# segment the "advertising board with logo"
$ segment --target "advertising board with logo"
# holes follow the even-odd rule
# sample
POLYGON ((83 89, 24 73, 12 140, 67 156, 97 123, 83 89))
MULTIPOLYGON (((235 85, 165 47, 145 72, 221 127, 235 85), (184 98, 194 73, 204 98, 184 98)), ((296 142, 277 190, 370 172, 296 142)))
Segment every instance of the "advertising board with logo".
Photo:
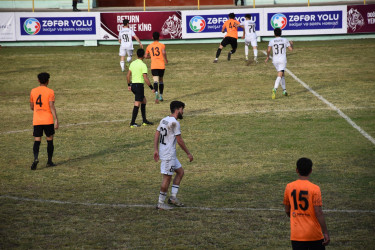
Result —
MULTIPOLYGON (((183 11, 182 14, 183 23, 182 38, 220 38, 225 35, 221 32, 223 24, 229 19, 227 10, 208 10, 206 11, 183 11)), ((255 29, 258 34, 261 29, 261 15, 262 11, 256 10, 258 11, 252 10, 247 11, 241 10, 234 10, 232 11, 235 15, 235 19, 240 22, 245 21, 245 14, 251 14, 251 18, 256 24, 255 29)), ((243 33, 242 28, 238 28, 240 37, 243 33)))
POLYGON ((17 40, 97 40, 99 37, 99 13, 83 13, 79 15, 73 15, 66 13, 16 13, 17 21, 17 32, 16 30, 17 40))
POLYGON ((375 32, 375 5, 350 5, 352 6, 347 6, 347 29, 348 33, 371 33, 375 32))
POLYGON ((330 34, 337 34, 346 33, 346 6, 325 6, 323 7, 284 8, 264 9, 264 16, 267 30, 264 34, 268 36, 273 35, 273 31, 276 27, 282 29, 284 35, 307 35, 330 34))
POLYGON ((1 13, 0 18, 0 41, 15 41, 16 39, 16 31, 15 18, 14 13, 9 13, 3 12, 5 13, 1 13))
POLYGON ((167 12, 133 12, 111 13, 100 13, 101 23, 100 40, 117 40, 119 32, 123 26, 123 20, 125 19, 129 20, 129 26, 135 33, 139 39, 143 39, 152 40, 152 33, 157 30, 160 34, 160 39, 181 39, 182 22, 181 17, 181 12, 175 11, 171 11, 167 12))

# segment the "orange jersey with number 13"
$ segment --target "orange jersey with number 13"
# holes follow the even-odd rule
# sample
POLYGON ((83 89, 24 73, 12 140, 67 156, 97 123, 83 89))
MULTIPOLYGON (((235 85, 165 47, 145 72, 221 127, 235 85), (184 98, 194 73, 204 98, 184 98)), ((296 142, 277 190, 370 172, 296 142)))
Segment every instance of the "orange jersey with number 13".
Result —
POLYGON ((156 41, 147 46, 146 50, 146 54, 150 54, 151 58, 151 69, 165 69, 165 65, 164 58, 162 51, 165 50, 165 45, 159 42, 156 41))
POLYGON ((30 102, 35 104, 34 105, 33 122, 34 127, 36 125, 45 125, 54 124, 53 115, 52 115, 49 102, 51 101, 55 101, 55 98, 54 91, 45 86, 39 86, 39 87, 32 89, 30 96, 30 102))

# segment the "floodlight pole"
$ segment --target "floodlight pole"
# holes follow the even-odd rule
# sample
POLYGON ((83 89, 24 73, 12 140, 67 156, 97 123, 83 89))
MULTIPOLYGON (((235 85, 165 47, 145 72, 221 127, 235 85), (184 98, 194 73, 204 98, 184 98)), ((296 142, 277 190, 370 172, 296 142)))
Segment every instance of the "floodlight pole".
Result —
POLYGON ((255 0, 253 0, 253 8, 255 8, 255 0))
POLYGON ((200 10, 200 1, 198 0, 198 10, 200 10))
POLYGON ((144 12, 146 9, 146 0, 144 0, 144 5, 143 3, 144 7, 144 12))
POLYGON ((32 12, 34 12, 34 0, 32 0, 32 12))
POLYGON ((90 0, 88 0, 88 12, 90 12, 90 0))
POLYGON ((310 5, 310 0, 308 0, 308 8, 310 5))

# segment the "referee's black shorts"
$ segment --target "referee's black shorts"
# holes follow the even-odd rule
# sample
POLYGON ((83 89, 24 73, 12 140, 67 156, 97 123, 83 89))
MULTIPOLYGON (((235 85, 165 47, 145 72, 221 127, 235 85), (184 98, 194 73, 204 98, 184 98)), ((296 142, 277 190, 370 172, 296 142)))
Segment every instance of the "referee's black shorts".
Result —
POLYGON ((224 48, 225 47, 229 44, 231 45, 232 49, 236 50, 237 48, 237 39, 233 37, 226 37, 222 40, 221 44, 224 48))
POLYGON ((141 101, 143 101, 145 96, 144 95, 144 84, 138 83, 132 83, 131 87, 131 91, 134 93, 135 97, 135 101, 143 102, 141 101))

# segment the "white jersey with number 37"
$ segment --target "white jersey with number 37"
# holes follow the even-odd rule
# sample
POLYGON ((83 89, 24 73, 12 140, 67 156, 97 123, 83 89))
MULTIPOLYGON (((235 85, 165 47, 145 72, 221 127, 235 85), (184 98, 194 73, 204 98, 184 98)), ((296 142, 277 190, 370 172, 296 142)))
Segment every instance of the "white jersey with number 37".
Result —
POLYGON ((119 34, 118 39, 121 40, 121 47, 127 49, 134 49, 133 47, 133 43, 132 39, 135 34, 133 30, 129 28, 124 28, 124 27, 120 30, 119 34))
POLYGON ((270 41, 268 46, 271 47, 272 47, 273 53, 273 62, 280 63, 287 63, 286 52, 287 47, 290 47, 290 45, 289 41, 285 38, 280 37, 276 37, 270 41))
POLYGON ((168 116, 161 120, 159 125, 157 129, 160 133, 159 142, 159 156, 161 160, 170 160, 168 159, 176 158, 176 143, 177 141, 176 136, 181 134, 180 128, 180 124, 174 117, 168 116))

